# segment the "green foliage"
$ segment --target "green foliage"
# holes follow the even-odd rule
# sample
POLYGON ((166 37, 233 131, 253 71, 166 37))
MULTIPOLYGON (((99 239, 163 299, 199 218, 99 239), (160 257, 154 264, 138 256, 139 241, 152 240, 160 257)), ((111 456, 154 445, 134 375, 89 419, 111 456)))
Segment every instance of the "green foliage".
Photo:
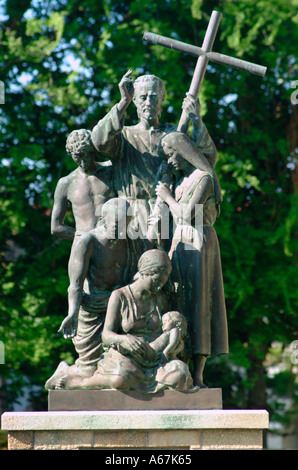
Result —
POLYGON ((0 430, 0 450, 7 450, 8 448, 8 441, 7 432, 5 431, 0 430))
MULTIPOLYGON (((5 379, 10 404, 19 396, 21 388, 27 383, 42 386, 62 359, 73 360, 73 345, 56 334, 67 309, 67 266, 70 244, 50 236, 50 218, 54 190, 58 179, 73 170, 73 164, 65 155, 65 140, 68 133, 78 127, 92 128, 119 99, 118 84, 123 74, 131 67, 135 76, 149 72, 160 76, 165 82, 167 92, 162 121, 178 123, 182 101, 190 83, 196 59, 162 47, 142 43, 143 31, 150 31, 200 46, 213 8, 224 14, 214 46, 215 51, 267 66, 268 70, 264 79, 221 65, 209 64, 200 94, 202 112, 206 124, 217 146, 219 157, 216 169, 223 189, 221 216, 216 224, 221 250, 229 324, 230 354, 228 358, 212 358, 205 368, 209 386, 223 386, 225 407, 242 408, 261 405, 255 398, 262 377, 267 388, 262 391, 263 406, 270 410, 274 419, 285 419, 286 411, 281 404, 280 396, 292 397, 296 386, 292 369, 269 376, 267 362, 274 342, 279 342, 282 351, 294 340, 297 333, 297 280, 295 255, 297 251, 297 176, 295 157, 297 146, 297 106, 291 104, 291 83, 297 79, 297 1, 267 0, 216 1, 184 0, 76 1, 6 0, 1 8, 0 31, 0 78, 5 84, 5 105, 0 105, 0 189, 0 256, 2 281, 0 288, 0 339, 5 342, 6 364, 0 366, 0 375, 5 379)), ((39 391, 34 398, 35 408, 46 407, 46 393, 39 391)), ((136 122, 135 107, 130 105, 126 118, 127 125, 136 122)))

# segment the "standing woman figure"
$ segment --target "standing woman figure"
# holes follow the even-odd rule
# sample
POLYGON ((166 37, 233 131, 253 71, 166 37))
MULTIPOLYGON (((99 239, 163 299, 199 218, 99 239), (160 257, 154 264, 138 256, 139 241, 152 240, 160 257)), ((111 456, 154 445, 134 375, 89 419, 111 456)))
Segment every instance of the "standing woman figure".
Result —
POLYGON ((167 157, 178 177, 174 197, 168 188, 162 183, 157 186, 156 193, 169 207, 176 225, 169 255, 173 265, 172 280, 177 286, 179 302, 178 309, 184 313, 188 323, 188 330, 190 334, 190 357, 193 361, 193 377, 194 385, 206 388, 203 379, 203 374, 206 358, 210 356, 228 353, 228 337, 227 320, 219 244, 216 232, 213 226, 220 213, 221 192, 216 174, 200 150, 195 146, 187 135, 179 132, 172 132, 164 137, 161 141, 161 150, 167 157))

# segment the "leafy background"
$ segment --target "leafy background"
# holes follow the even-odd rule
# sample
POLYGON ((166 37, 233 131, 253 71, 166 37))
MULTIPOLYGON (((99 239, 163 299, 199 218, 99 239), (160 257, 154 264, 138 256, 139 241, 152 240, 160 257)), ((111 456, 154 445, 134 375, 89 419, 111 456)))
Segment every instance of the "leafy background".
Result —
MULTIPOLYGON (((62 359, 71 363, 74 359, 73 344, 56 333, 67 310, 67 265, 70 242, 56 239, 50 235, 50 220, 54 189, 59 178, 75 168, 65 152, 66 135, 76 128, 92 128, 119 99, 118 84, 123 74, 131 67, 135 77, 148 72, 161 76, 168 92, 161 121, 178 123, 182 101, 190 83, 196 58, 161 47, 145 44, 142 39, 145 30, 201 46, 212 9, 220 10, 223 15, 213 50, 269 67, 266 76, 262 78, 221 65, 209 64, 200 94, 203 118, 217 146, 219 158, 216 168, 223 190, 224 199, 220 218, 216 224, 221 250, 229 326, 230 356, 210 359, 206 367, 206 381, 209 386, 222 387, 224 408, 266 409, 270 412, 271 431, 287 434, 297 432, 297 321, 297 152, 298 78, 296 58, 297 46, 298 0, 229 0, 225 1, 201 0, 49 0, 1 0, 0 5, 0 80, 5 84, 5 104, 0 105, 0 270, 0 340, 5 344, 5 364, 0 365, 2 410, 12 410, 25 391, 29 397, 28 409, 47 410, 47 395, 42 386, 62 359)), ((134 105, 127 110, 126 124, 137 122, 134 105)))

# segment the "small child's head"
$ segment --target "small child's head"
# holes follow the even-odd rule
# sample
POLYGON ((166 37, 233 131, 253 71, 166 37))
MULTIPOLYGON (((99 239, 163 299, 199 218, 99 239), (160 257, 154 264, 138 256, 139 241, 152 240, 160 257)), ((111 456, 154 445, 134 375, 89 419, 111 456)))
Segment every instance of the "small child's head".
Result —
POLYGON ((180 312, 176 311, 169 311, 162 316, 162 326, 163 332, 167 332, 176 327, 180 332, 183 338, 184 337, 185 337, 187 333, 187 323, 185 318, 180 312))

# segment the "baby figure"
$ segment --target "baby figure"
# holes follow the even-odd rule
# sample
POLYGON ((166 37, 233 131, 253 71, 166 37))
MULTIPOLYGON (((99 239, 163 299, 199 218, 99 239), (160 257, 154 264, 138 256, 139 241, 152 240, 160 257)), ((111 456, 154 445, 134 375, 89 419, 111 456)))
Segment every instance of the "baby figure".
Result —
POLYGON ((153 342, 147 343, 144 339, 142 351, 132 353, 128 353, 120 344, 116 348, 121 354, 126 355, 128 354, 133 356, 139 365, 147 367, 154 367, 163 363, 167 363, 171 360, 176 359, 178 354, 183 351, 187 333, 187 322, 183 315, 177 311, 169 311, 162 316, 162 333, 153 342))
POLYGON ((177 358, 178 354, 183 351, 184 347, 184 342, 186 338, 187 330, 187 323, 185 318, 180 312, 176 311, 169 311, 162 316, 162 327, 163 333, 159 337, 149 344, 152 349, 156 351, 162 352, 165 357, 167 361, 177 358))

